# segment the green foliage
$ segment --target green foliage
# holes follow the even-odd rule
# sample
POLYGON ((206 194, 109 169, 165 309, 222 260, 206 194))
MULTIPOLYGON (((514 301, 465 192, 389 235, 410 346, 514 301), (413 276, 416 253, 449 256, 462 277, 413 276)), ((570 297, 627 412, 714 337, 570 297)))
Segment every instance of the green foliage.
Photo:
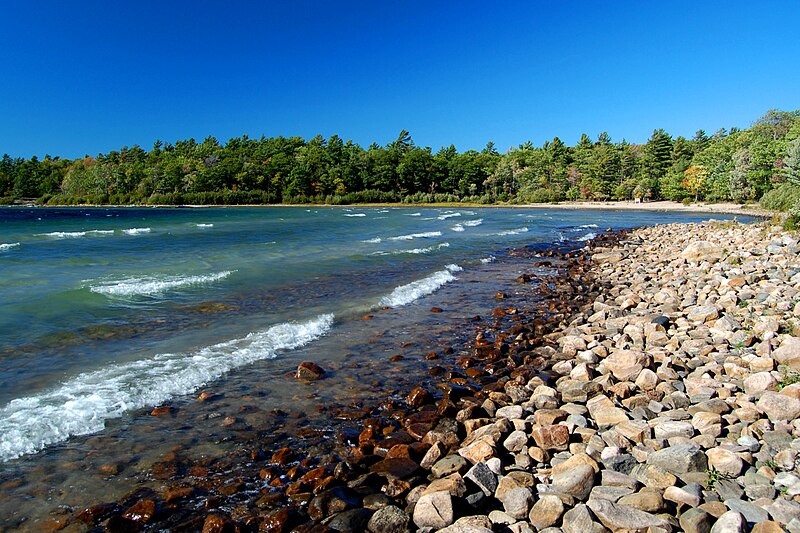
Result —
POLYGON ((182 140, 171 143, 156 141, 150 151, 134 145, 104 154, 70 160, 51 157, 24 159, 4 155, 0 163, 0 204, 35 200, 42 205, 73 205, 94 204, 139 205, 307 203, 349 204, 362 203, 437 203, 470 202, 485 204, 499 202, 526 203, 554 202, 564 200, 668 199, 679 201, 692 197, 713 201, 743 202, 763 197, 764 206, 779 205, 786 211, 797 199, 783 190, 783 181, 800 186, 800 113, 771 110, 745 131, 720 129, 710 136, 700 129, 691 140, 655 128, 646 144, 614 143, 607 132, 601 132, 594 141, 584 133, 576 146, 568 146, 557 137, 537 147, 530 140, 502 154, 489 142, 484 149, 459 152, 452 144, 435 152, 415 144, 409 131, 401 130, 396 139, 383 146, 373 144, 365 148, 334 135, 327 139, 319 135, 308 140, 298 137, 250 138, 244 135, 223 143, 212 137, 182 140))
POLYGON ((784 183, 766 193, 761 199, 761 204, 764 208, 779 211, 788 211, 793 207, 800 204, 800 187, 790 183, 784 183))

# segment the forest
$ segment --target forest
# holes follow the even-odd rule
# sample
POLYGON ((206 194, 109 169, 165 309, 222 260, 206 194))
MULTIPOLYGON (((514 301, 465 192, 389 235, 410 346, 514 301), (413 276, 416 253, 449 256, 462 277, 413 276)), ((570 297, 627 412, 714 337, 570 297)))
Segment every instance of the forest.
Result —
POLYGON ((568 146, 557 137, 539 147, 528 141, 501 154, 491 141, 481 150, 459 151, 452 145, 437 150, 416 146, 409 131, 402 130, 396 140, 384 146, 373 144, 366 148, 335 135, 327 139, 319 135, 309 140, 298 137, 231 138, 225 145, 210 136, 200 142, 190 139, 167 143, 157 140, 149 151, 135 145, 105 154, 74 159, 47 156, 24 159, 4 155, 0 164, 0 204, 78 205, 82 204, 147 205, 318 203, 322 204, 471 202, 484 204, 505 203, 542 203, 569 200, 623 200, 730 201, 742 203, 764 200, 774 208, 789 209, 800 197, 800 111, 770 110, 746 129, 722 129, 710 134, 700 129, 690 140, 656 128, 645 144, 614 142, 605 131, 593 139, 584 133, 575 146, 568 146))

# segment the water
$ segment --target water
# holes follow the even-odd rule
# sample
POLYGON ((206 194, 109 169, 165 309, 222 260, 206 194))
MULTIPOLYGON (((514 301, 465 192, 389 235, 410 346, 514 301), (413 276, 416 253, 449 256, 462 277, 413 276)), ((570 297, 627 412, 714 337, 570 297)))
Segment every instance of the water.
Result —
POLYGON ((705 220, 708 216, 646 212, 580 211, 504 209, 356 208, 209 208, 187 209, 103 208, 40 209, 0 208, 0 481, 17 480, 0 503, 0 525, 20 524, 35 514, 38 502, 74 505, 129 488, 130 484, 104 478, 102 482, 84 471, 115 457, 127 457, 130 478, 164 448, 181 441, 195 448, 219 427, 218 412, 256 403, 262 409, 343 393, 369 394, 371 387, 346 378, 345 368, 390 355, 411 338, 437 343, 477 304, 479 295, 494 291, 493 276, 516 265, 502 251, 534 243, 588 240, 603 230, 673 221, 705 220), (317 392, 304 400, 284 374, 303 357, 332 368, 337 391, 317 392), (166 403, 178 404, 193 420, 152 419, 147 409, 166 403), (210 407, 197 406, 191 401, 200 389, 209 387, 227 400, 210 407), (461 313, 432 317, 428 310, 443 301, 461 313), (62 467, 78 461, 83 465, 68 473, 62 467), (375 314, 376 320, 362 321, 365 314, 375 314))

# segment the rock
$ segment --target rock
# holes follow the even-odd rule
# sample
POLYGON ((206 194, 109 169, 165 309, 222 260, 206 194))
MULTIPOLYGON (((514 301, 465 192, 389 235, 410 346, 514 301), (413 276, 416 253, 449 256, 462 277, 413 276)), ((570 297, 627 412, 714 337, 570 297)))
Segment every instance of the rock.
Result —
POLYGON ((595 469, 588 465, 584 464, 580 464, 571 469, 553 476, 551 487, 553 493, 571 496, 579 500, 585 500, 588 496, 594 484, 595 469))
POLYGON ((155 501, 151 499, 144 499, 139 501, 125 511, 122 515, 123 518, 136 522, 143 523, 148 523, 152 521, 157 511, 157 506, 155 501))
POLYGON ((607 500, 590 500, 587 505, 604 526, 613 531, 618 531, 623 530, 630 531, 643 530, 649 528, 663 528, 669 530, 669 524, 665 520, 654 515, 628 506, 616 504, 607 500))
POLYGON ((548 527, 556 526, 564 512, 564 504, 558 496, 551 494, 544 494, 533 506, 528 517, 531 524, 539 531, 548 527))
POLYGON ((203 524, 202 533, 234 533, 236 529, 234 522, 227 518, 216 514, 209 514, 206 518, 203 524))
POLYGON ((315 520, 320 520, 331 515, 360 506, 361 502, 360 498, 350 489, 345 487, 335 487, 335 488, 327 490, 314 497, 308 504, 308 513, 311 518, 315 520))
POLYGON ((750 395, 758 395, 767 390, 773 391, 777 390, 778 382, 770 372, 759 372, 753 374, 746 378, 745 378, 743 383, 745 392, 750 395))
POLYGON ((767 521, 756 524, 751 531, 751 533, 783 533, 784 529, 777 522, 771 521, 767 521))
POLYGON ((519 430, 515 430, 507 437, 503 443, 503 447, 507 450, 511 452, 519 452, 527 445, 528 439, 528 435, 525 431, 519 430))
POLYGON ((298 365, 295 375, 296 378, 303 381, 313 381, 321 379, 325 375, 325 371, 318 365, 312 362, 303 362, 298 365))
POLYGON ((414 508, 413 517, 413 521, 416 526, 420 528, 430 527, 436 529, 444 528, 453 523, 454 517, 453 504, 451 496, 447 491, 441 491, 422 496, 416 504, 414 508))
POLYGON ((531 435, 539 448, 546 450, 566 450, 569 443, 570 436, 568 427, 563 424, 557 424, 548 426, 536 427, 531 430, 531 435))
POLYGON ((665 489, 663 496, 664 499, 672 502, 692 508, 699 506, 701 502, 701 499, 699 495, 693 494, 681 488, 673 486, 665 489))
POLYGON ((502 407, 496 411, 495 416, 498 418, 505 418, 513 420, 523 419, 524 411, 522 407, 518 405, 510 405, 502 407))
POLYGON ((578 504, 564 514, 562 525, 562 529, 564 533, 607 533, 607 529, 599 523, 593 521, 592 516, 588 508, 585 504, 578 504))
POLYGON ((517 520, 526 518, 533 502, 533 496, 529 488, 522 487, 518 487, 507 492, 502 500, 504 510, 508 515, 517 520))
POLYGON ((743 467, 743 460, 736 454, 732 451, 717 447, 707 450, 706 453, 710 467, 728 476, 735 477, 739 475, 743 467))
POLYGON ((433 401, 433 397, 428 391, 421 387, 415 387, 408 395, 406 399, 407 403, 410 405, 417 407, 421 406, 427 403, 431 403, 433 401))
POLYGON ((679 524, 685 533, 709 533, 713 523, 713 517, 701 509, 697 508, 692 508, 680 515, 679 524))
POLYGON ((678 475, 684 474, 688 472, 704 472, 708 467, 706 456, 698 445, 693 443, 682 444, 662 449, 649 454, 646 461, 648 465, 653 465, 673 474, 678 475))
POLYGON ((339 513, 333 516, 330 520, 326 521, 326 525, 333 530, 341 532, 354 533, 359 533, 367 530, 368 524, 373 512, 363 508, 355 508, 339 513))
POLYGON ((408 528, 410 520, 410 516, 398 507, 392 505, 388 505, 374 512, 367 525, 367 529, 372 533, 404 533, 408 528))
POLYGON ((612 265, 620 262, 623 258, 623 254, 620 252, 605 252, 601 253, 596 253, 592 255, 592 261, 599 264, 603 264, 607 263, 612 265))
POLYGON ((765 509, 773 519, 783 524, 787 524, 793 520, 797 520, 800 521, 800 506, 797 502, 781 499, 777 499, 769 505, 765 507, 765 509))
POLYGON ((753 524, 765 521, 769 519, 768 512, 761 507, 753 503, 738 499, 731 498, 724 501, 725 505, 732 511, 734 511, 742 515, 747 522, 753 524))
POLYGON ((690 321, 694 322, 705 323, 718 318, 719 317, 719 313, 715 305, 699 305, 688 308, 687 311, 686 318, 690 321))
POLYGON ((620 350, 613 353, 601 362, 600 366, 601 372, 609 372, 615 377, 621 381, 634 381, 640 373, 642 369, 651 367, 651 358, 644 352, 633 350, 620 350))
POLYGON ((656 439, 669 439, 673 437, 678 437, 691 438, 694 434, 694 428, 691 423, 692 422, 676 420, 677 421, 664 421, 654 426, 653 432, 656 439))
POLYGON ((459 449, 458 453, 473 464, 476 464, 480 462, 485 462, 495 454, 495 450, 493 445, 485 440, 479 440, 471 444, 464 448, 459 449))
POLYGON ((436 442, 430 447, 420 462, 420 467, 425 469, 430 470, 433 465, 442 457, 443 457, 447 450, 445 446, 440 442, 436 442))
POLYGON ((740 513, 733 511, 728 511, 718 518, 711 529, 711 533, 743 533, 745 529, 745 520, 740 513))
POLYGON ((800 337, 788 336, 783 339, 783 340, 778 348, 772 352, 772 358, 776 360, 778 364, 787 366, 793 369, 797 369, 800 368, 800 337))
POLYGON ((665 506, 665 502, 660 490, 654 490, 646 489, 636 493, 621 497, 616 503, 646 512, 651 513, 655 513, 663 511, 665 506))
POLYGON ((711 263, 715 263, 721 259, 723 255, 723 251, 719 245, 708 241, 695 241, 690 244, 680 253, 680 257, 689 261, 696 262, 707 261, 711 263))
POLYGON ((800 416, 800 399, 796 399, 773 391, 765 391, 761 396, 756 405, 759 410, 767 415, 770 421, 793 420, 800 416))
POLYGON ((449 475, 455 472, 458 472, 468 464, 463 457, 456 455, 449 455, 434 464, 431 469, 431 472, 434 478, 441 478, 449 475))
POLYGON ((472 482, 487 496, 491 496, 495 491, 497 487, 497 477, 484 462, 479 462, 470 469, 464 477, 472 482))
POLYGON ((628 420, 628 417, 623 409, 616 407, 608 397, 603 395, 598 395, 587 402, 587 406, 590 416, 600 428, 610 427, 628 420))
POLYGON ((419 465, 410 459, 398 457, 399 458, 388 458, 374 464, 370 467, 370 471, 377 474, 390 478, 403 479, 413 475, 419 469, 419 465))

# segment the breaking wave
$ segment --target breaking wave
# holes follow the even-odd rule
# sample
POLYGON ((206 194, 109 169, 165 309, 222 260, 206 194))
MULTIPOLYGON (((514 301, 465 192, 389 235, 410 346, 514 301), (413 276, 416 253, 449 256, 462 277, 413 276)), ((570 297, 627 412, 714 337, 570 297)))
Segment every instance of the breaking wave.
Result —
POLYGON ((439 271, 424 278, 396 288, 388 295, 383 297, 380 301, 380 306, 391 307, 397 307, 406 305, 424 296, 431 294, 446 284, 457 279, 453 273, 464 270, 456 264, 450 264, 445 267, 445 270, 439 271))
POLYGON ((334 315, 327 314, 303 323, 282 323, 241 338, 206 347, 190 353, 160 354, 148 359, 109 366, 96 371, 81 374, 65 382, 53 391, 13 400, 0 410, 0 461, 7 461, 23 455, 37 452, 49 445, 66 440, 72 436, 94 433, 103 430, 107 420, 120 417, 127 411, 160 405, 171 398, 190 393, 235 369, 258 361, 277 357, 278 352, 299 348, 326 334, 333 325, 334 315))
POLYGON ((124 297, 147 296, 158 294, 171 290, 211 283, 228 277, 233 271, 225 271, 208 275, 194 276, 174 276, 130 278, 118 281, 111 281, 89 287, 91 292, 113 297, 124 297))

